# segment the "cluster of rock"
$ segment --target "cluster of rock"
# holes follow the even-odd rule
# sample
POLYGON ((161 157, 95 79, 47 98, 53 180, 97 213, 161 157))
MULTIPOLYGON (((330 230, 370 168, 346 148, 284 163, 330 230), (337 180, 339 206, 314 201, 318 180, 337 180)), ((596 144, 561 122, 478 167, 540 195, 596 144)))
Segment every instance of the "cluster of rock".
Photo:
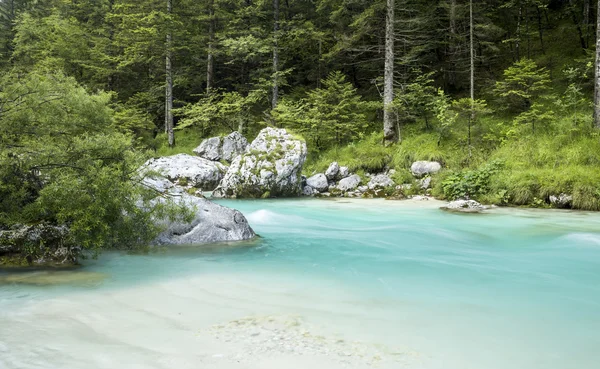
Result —
MULTIPOLYGON (((336 162, 332 162, 325 173, 318 173, 304 180, 302 194, 305 196, 321 196, 328 197, 332 196, 353 197, 382 197, 397 196, 406 190, 411 188, 411 184, 396 184, 392 178, 396 171, 392 169, 384 173, 372 174, 366 174, 368 182, 364 181, 359 175, 350 173, 349 168, 340 165, 336 162)), ((419 181, 419 186, 424 190, 430 189, 431 181, 431 176, 441 170, 441 164, 436 162, 414 162, 411 168, 412 173, 419 181)))
POLYGON ((34 225, 23 225, 0 231, 0 267, 4 264, 3 260, 12 266, 21 264, 21 262, 27 265, 71 265, 75 260, 79 249, 68 243, 68 228, 64 226, 56 226, 42 223, 34 225), (22 249, 28 249, 27 260, 21 260, 22 249), (14 257, 20 260, 13 260, 14 257))
POLYGON ((169 201, 193 210, 193 219, 187 222, 168 219, 156 219, 165 229, 153 243, 160 244, 195 244, 247 240, 256 236, 245 217, 238 211, 216 204, 202 197, 202 191, 213 191, 213 196, 222 198, 257 197, 284 197, 301 195, 301 172, 307 153, 306 143, 290 134, 284 129, 265 128, 250 145, 240 133, 235 132, 225 137, 213 137, 203 141, 194 151, 197 156, 181 154, 149 160, 141 169, 145 186, 161 194, 154 200, 160 202, 169 201))
POLYGON ((245 152, 234 159, 223 179, 213 193, 213 197, 222 198, 238 198, 243 197, 247 198, 288 197, 298 196, 301 192, 301 174, 303 165, 306 159, 307 149, 305 140, 294 137, 284 129, 267 128, 262 130, 256 138, 247 148, 245 152))

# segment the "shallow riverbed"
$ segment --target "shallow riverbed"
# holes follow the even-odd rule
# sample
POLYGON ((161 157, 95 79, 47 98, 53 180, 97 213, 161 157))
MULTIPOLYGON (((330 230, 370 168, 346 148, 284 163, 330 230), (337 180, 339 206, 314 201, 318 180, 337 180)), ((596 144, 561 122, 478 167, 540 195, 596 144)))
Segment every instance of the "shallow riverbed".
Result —
POLYGON ((88 260, 80 270, 56 273, 14 274, 0 272, 0 368, 180 368, 292 368, 333 369, 337 368, 518 369, 596 369, 600 359, 600 213, 499 209, 483 214, 458 215, 439 211, 437 201, 333 200, 290 200, 220 201, 245 213, 260 239, 249 243, 173 249, 145 255, 104 254, 99 260, 88 260))

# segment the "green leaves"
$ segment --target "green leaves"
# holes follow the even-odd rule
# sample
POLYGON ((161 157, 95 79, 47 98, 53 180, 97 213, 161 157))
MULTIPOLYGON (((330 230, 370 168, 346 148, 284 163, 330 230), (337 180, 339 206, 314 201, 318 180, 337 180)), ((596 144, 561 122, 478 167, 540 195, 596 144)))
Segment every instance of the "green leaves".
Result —
POLYGON ((67 225, 70 231, 70 244, 97 251, 109 247, 134 247, 150 240, 159 231, 152 219, 165 205, 152 204, 152 196, 139 183, 138 169, 145 160, 145 153, 134 149, 131 134, 118 132, 114 127, 113 112, 109 107, 110 93, 89 94, 71 78, 58 73, 36 72, 21 74, 14 72, 2 76, 0 82, 0 191, 0 223, 4 225, 19 224, 34 224, 42 221, 60 225, 67 225))
POLYGON ((522 59, 511 66, 504 71, 504 80, 496 82, 494 92, 503 104, 509 111, 518 113, 528 110, 532 105, 536 101, 549 91, 550 86, 550 76, 547 69, 538 67, 536 63, 530 59, 522 59))
POLYGON ((323 87, 310 91, 304 99, 298 101, 284 100, 279 105, 272 113, 277 124, 290 128, 303 135, 309 143, 309 147, 320 150, 350 142, 360 137, 368 126, 367 117, 369 110, 374 110, 375 104, 363 101, 357 93, 355 88, 349 83, 341 72, 332 72, 322 83, 323 87))

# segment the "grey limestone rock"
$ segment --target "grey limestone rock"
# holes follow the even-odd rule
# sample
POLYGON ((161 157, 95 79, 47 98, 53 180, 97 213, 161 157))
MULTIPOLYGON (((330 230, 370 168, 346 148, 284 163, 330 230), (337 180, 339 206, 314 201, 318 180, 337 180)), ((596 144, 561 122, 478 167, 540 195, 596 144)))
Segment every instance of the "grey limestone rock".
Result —
POLYGON ((368 188, 372 190, 375 189, 385 188, 395 186, 395 183, 385 174, 379 174, 372 177, 368 184, 368 188))
POLYGON ((336 178, 337 178, 340 168, 338 163, 337 162, 332 162, 326 171, 325 174, 328 180, 333 180, 336 178))
POLYGON ((455 212, 476 213, 481 212, 487 208, 475 200, 458 200, 451 202, 441 209, 455 212))
POLYGON ((308 178, 306 182, 308 186, 310 186, 320 192, 326 192, 329 188, 329 184, 327 178, 325 174, 320 173, 308 178))
POLYGON ((436 162, 428 161, 416 161, 411 166, 411 171, 414 176, 420 178, 426 175, 434 174, 440 171, 442 167, 440 163, 436 162))
POLYGON ((345 166, 341 166, 343 167, 340 167, 337 175, 337 179, 341 179, 339 180, 346 178, 350 175, 349 168, 345 166))
POLYGON ((338 184, 338 189, 344 192, 350 191, 356 189, 359 185, 361 181, 361 177, 355 174, 353 175, 348 177, 341 180, 338 184))
POLYGON ((231 163, 236 157, 244 153, 248 145, 248 142, 245 137, 236 131, 224 137, 213 137, 206 139, 195 149, 192 151, 198 156, 213 161, 217 161, 224 160, 231 163))
POLYGON ((306 159, 307 149, 305 141, 295 137, 283 129, 278 129, 269 127, 262 130, 256 138, 247 148, 245 153, 235 158, 218 187, 213 193, 214 197, 228 198, 237 197, 262 197, 266 195, 273 197, 290 197, 299 195, 302 191, 302 179, 301 175, 302 167, 306 159))
POLYGON ((211 161, 206 159, 185 154, 180 154, 172 156, 151 159, 142 166, 142 172, 152 171, 157 172, 171 181, 180 183, 184 181, 190 186, 204 189, 205 190, 213 190, 223 177, 227 170, 226 166, 218 162, 211 161))

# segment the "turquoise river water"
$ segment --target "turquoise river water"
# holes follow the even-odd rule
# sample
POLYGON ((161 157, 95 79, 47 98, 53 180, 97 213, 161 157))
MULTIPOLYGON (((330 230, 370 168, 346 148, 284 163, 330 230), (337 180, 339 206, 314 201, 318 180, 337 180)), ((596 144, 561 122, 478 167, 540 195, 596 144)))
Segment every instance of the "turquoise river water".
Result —
POLYGON ((259 201, 220 201, 242 211, 261 238, 249 243, 168 249, 143 255, 108 253, 74 271, 19 274, 0 272, 0 368, 83 368, 200 368, 302 368, 537 369, 596 369, 600 367, 600 213, 499 209, 483 214, 458 215, 441 211, 437 202, 366 200, 263 200, 259 201))

